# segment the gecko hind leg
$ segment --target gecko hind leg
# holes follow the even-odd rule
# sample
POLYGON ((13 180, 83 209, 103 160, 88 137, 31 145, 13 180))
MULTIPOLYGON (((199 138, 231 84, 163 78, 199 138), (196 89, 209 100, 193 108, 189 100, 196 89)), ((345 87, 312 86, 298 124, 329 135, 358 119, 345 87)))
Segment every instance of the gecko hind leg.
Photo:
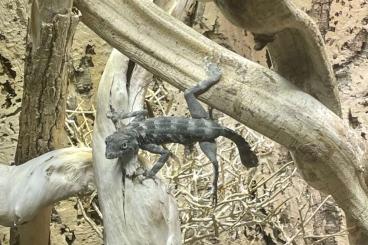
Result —
MULTIPOLYGON (((206 119, 210 119, 210 114, 205 110, 196 97, 197 96, 205 92, 212 86, 218 82, 222 74, 220 70, 216 64, 208 64, 208 74, 209 78, 205 80, 201 81, 193 87, 185 90, 184 95, 190 112, 192 117, 198 119, 202 118, 206 119)), ((217 185, 219 173, 219 168, 216 156, 217 148, 216 144, 213 140, 213 142, 199 142, 200 146, 205 155, 209 158, 213 166, 213 171, 214 173, 212 183, 212 202, 215 207, 217 204, 217 185)))
POLYGON ((205 155, 206 155, 211 162, 213 167, 213 171, 214 173, 212 181, 212 188, 211 192, 212 200, 212 204, 216 207, 218 199, 217 197, 218 185, 219 169, 219 165, 217 159, 217 149, 216 142, 212 141, 214 142, 199 142, 200 147, 205 155))
POLYGON ((195 118, 202 118, 209 119, 209 113, 205 110, 196 97, 197 96, 205 92, 212 86, 218 82, 221 76, 221 72, 217 65, 212 63, 208 65, 208 72, 209 78, 205 80, 199 82, 198 84, 191 88, 186 89, 184 93, 184 96, 186 100, 188 107, 192 117, 195 118))

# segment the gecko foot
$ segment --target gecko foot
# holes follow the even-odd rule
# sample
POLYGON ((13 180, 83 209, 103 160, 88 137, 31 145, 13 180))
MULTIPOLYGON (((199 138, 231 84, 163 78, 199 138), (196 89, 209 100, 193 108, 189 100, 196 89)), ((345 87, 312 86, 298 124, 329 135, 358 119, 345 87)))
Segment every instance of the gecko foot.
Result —
POLYGON ((156 179, 157 179, 154 173, 151 173, 153 172, 149 170, 145 170, 145 171, 137 176, 137 179, 142 185, 145 180, 152 179, 157 185, 156 179))
POLYGON ((135 179, 141 184, 143 184, 144 180, 148 179, 142 174, 140 175, 135 176, 135 179))
POLYGON ((208 63, 207 66, 207 73, 211 79, 212 80, 217 80, 215 81, 219 80, 222 74, 221 70, 220 69, 217 64, 213 63, 208 63))

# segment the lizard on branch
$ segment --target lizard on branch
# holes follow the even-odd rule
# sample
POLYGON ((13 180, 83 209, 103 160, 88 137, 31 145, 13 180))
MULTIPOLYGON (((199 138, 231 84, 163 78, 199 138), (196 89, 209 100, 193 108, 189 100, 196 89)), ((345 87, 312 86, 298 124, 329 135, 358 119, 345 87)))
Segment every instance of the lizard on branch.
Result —
POLYGON ((146 177, 153 178, 163 166, 170 156, 170 151, 160 146, 161 144, 172 143, 178 143, 186 145, 190 145, 199 142, 200 147, 204 153, 212 163, 214 174, 212 184, 212 199, 214 204, 217 205, 217 185, 219 173, 219 167, 216 155, 217 148, 215 139, 220 136, 226 137, 235 143, 239 152, 241 163, 245 166, 249 168, 257 166, 258 162, 257 156, 251 150, 250 146, 244 139, 244 138, 229 128, 225 127, 210 119, 209 113, 205 110, 199 102, 196 97, 206 91, 220 80, 221 72, 215 63, 208 66, 208 72, 209 78, 200 82, 195 86, 185 90, 184 95, 192 118, 178 117, 160 117, 145 119, 147 111, 143 110, 123 114, 119 113, 113 113, 107 116, 115 122, 126 118, 135 117, 126 127, 120 128, 105 139, 106 147, 105 155, 107 159, 111 159, 123 157, 129 154, 137 154, 139 149, 145 150, 153 153, 162 155, 149 171, 145 173, 146 177))

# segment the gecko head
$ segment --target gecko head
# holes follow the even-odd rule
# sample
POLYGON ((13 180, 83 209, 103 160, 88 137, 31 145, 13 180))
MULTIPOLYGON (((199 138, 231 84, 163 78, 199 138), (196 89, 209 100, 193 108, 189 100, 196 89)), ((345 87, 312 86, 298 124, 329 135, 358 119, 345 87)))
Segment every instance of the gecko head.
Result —
POLYGON ((135 136, 126 132, 114 132, 113 134, 107 137, 105 141, 106 147, 105 157, 108 159, 112 159, 121 157, 126 156, 133 153, 137 153, 139 148, 138 142, 135 136))

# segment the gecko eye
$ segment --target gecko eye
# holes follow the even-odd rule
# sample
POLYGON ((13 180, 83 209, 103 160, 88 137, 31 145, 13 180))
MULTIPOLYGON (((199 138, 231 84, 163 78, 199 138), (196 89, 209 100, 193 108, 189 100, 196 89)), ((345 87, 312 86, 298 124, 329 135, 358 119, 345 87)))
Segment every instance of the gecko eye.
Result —
POLYGON ((127 147, 127 143, 125 141, 122 145, 122 149, 126 149, 127 147))

